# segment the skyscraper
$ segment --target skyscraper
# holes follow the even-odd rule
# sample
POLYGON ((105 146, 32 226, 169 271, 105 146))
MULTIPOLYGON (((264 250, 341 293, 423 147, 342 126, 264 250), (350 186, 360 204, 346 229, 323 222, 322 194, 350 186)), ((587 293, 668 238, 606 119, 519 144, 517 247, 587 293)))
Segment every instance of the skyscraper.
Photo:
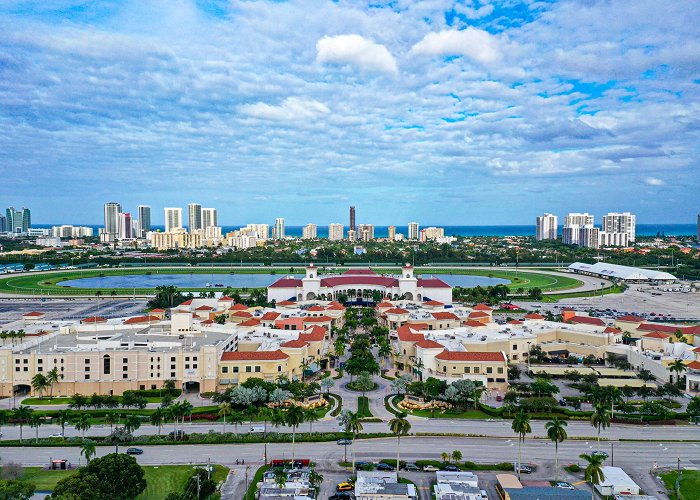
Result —
POLYGON ((120 213, 118 216, 119 225, 118 223, 118 239, 130 239, 134 237, 132 232, 133 226, 131 217, 130 213, 120 213))
POLYGON ((202 208, 201 211, 202 228, 205 229, 208 227, 214 227, 218 226, 218 216, 216 208, 202 208))
POLYGON ((609 213, 603 216, 602 225, 602 231, 608 233, 627 233, 629 242, 634 242, 636 237, 636 216, 627 211, 623 213, 609 213))
POLYGON ((415 240, 419 239, 419 224, 416 222, 410 222, 408 225, 408 239, 415 240))
POLYGON ((356 230, 355 223, 355 207, 351 205, 350 210, 349 230, 355 231, 356 230))
POLYGON ((188 226, 190 233, 194 231, 202 228, 202 208, 200 204, 190 203, 188 207, 189 220, 188 218, 189 225, 188 226))
POLYGON ((331 223, 328 227, 328 240, 335 241, 342 240, 344 231, 343 225, 338 223, 331 223))
POLYGON ((317 237, 317 226, 314 224, 308 224, 303 228, 302 235, 302 239, 316 239, 317 237))
POLYGON ((388 239, 393 241, 396 237, 396 226, 392 226, 394 225, 388 227, 388 239))
POLYGON ((565 219, 565 227, 577 225, 577 226, 594 225, 594 217, 587 213, 568 213, 565 219))
POLYGON ((138 205, 138 216, 140 232, 137 236, 141 238, 145 238, 147 232, 151 231, 151 207, 147 205, 138 205))
POLYGON ((272 239, 285 239, 285 222, 284 218, 277 218, 274 225, 272 239))
POLYGON ((27 233, 31 225, 31 217, 30 210, 24 207, 20 210, 16 210, 13 206, 6 209, 6 217, 5 224, 7 232, 20 233, 27 233))
MULTIPOLYGON (((594 223, 594 217, 587 213, 569 213, 566 217, 564 226, 562 232, 562 244, 572 245, 575 244, 581 245, 580 240, 581 230, 588 227, 593 227, 594 223)), ((584 232, 587 236, 590 232, 584 232)))
POLYGON ((357 239, 364 241, 369 241, 374 239, 374 226, 370 224, 359 224, 358 227, 356 237, 357 235, 357 239))
POLYGON ((167 207, 164 209, 165 213, 165 232, 170 232, 175 229, 182 228, 182 208, 170 208, 167 207))
MULTIPOLYGON (((1 215, 0 216, 0 233, 6 232, 8 231, 7 226, 7 220, 5 216, 1 215)), ((700 216, 699 219, 700 221, 700 216)))
POLYGON ((104 232, 114 237, 116 237, 119 231, 119 215, 122 211, 122 207, 119 203, 113 202, 109 202, 104 204, 104 232))
POLYGON ((697 217, 697 237, 700 241, 700 212, 697 217))
POLYGON ((558 231, 557 227, 558 223, 558 219, 556 215, 546 213, 542 216, 538 216, 536 219, 536 240, 540 241, 543 240, 556 240, 558 231))

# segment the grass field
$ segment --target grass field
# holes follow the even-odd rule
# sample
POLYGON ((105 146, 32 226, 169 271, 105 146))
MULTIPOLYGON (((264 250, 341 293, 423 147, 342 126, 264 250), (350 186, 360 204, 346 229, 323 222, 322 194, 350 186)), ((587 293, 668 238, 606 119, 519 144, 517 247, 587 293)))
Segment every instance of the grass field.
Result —
POLYGON ((358 396, 358 408, 357 413, 360 418, 368 418, 373 416, 369 408, 369 399, 365 396, 358 396))
MULTIPOLYGON (((143 466, 147 487, 143 493, 136 498, 140 500, 162 500, 171 492, 182 492, 192 471, 192 466, 186 465, 178 466, 143 466)), ((34 484, 37 490, 46 491, 52 491, 60 480, 73 474, 77 470, 48 470, 38 467, 26 467, 22 478, 34 484)), ((229 469, 220 465, 215 465, 212 477, 216 483, 225 480, 229 469)))
MULTIPOLYGON (((59 286, 58 283, 69 280, 105 276, 141 275, 162 273, 173 274, 272 274, 285 275, 291 273, 289 268, 242 269, 238 268, 211 268, 181 267, 179 268, 104 269, 75 271, 54 271, 40 274, 27 273, 0 278, 0 292, 13 293, 56 295, 96 296, 98 292, 105 297, 114 293, 118 295, 145 295, 154 293, 153 288, 75 288, 59 286)), ((445 274, 482 276, 506 279, 511 282, 507 285, 513 292, 521 287, 525 291, 533 288, 539 288, 546 292, 572 289, 580 286, 581 282, 574 278, 530 271, 523 271, 511 269, 503 270, 448 268, 420 268, 416 270, 416 275, 445 274)), ((216 290, 210 288, 183 288, 181 290, 195 292, 216 290)), ((400 269, 382 268, 377 271, 383 273, 399 273, 400 269)), ((302 268, 294 268, 291 272, 304 273, 302 268)))
POLYGON ((676 484, 677 472, 675 471, 664 473, 660 475, 668 491, 671 500, 700 500, 700 471, 687 470, 682 471, 680 487, 681 493, 680 498, 676 496, 675 490, 676 484))
MULTIPOLYGON (((44 397, 40 398, 36 397, 31 397, 22 400, 22 404, 30 406, 62 405, 70 404, 72 398, 62 397, 56 397, 52 398, 48 397, 44 397)), ((148 403, 160 403, 162 400, 162 398, 154 397, 147 397, 145 398, 148 403)), ((122 399, 121 396, 116 396, 117 402, 121 402, 122 399)))

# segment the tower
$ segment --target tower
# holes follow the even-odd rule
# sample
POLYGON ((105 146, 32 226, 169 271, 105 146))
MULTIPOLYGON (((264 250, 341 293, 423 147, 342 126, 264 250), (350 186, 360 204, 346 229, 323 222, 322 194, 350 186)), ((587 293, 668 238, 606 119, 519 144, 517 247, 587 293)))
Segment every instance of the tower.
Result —
POLYGON ((355 211, 355 207, 351 205, 350 209, 349 230, 354 231, 356 230, 355 223, 355 215, 356 217, 355 211))
POLYGON ((408 225, 408 239, 415 240, 419 239, 419 224, 416 222, 410 222, 408 225))
POLYGON ((202 229, 202 208, 200 204, 194 203, 189 203, 188 206, 188 224, 189 232, 191 233, 196 230, 202 229))
POLYGON ((168 207, 164 208, 165 214, 165 232, 170 232, 175 229, 182 227, 182 208, 177 208, 168 207))
POLYGON ((213 227, 218 226, 218 216, 216 208, 202 208, 201 211, 202 228, 205 229, 208 227, 213 227))
POLYGON ((147 232, 151 231, 151 207, 146 205, 138 205, 138 216, 140 232, 137 236, 141 238, 145 238, 147 232))
POLYGON ((104 232, 115 237, 119 231, 119 215, 122 211, 122 207, 119 203, 113 202, 109 202, 104 204, 104 232))
POLYGON ((558 231, 557 229, 558 219, 556 215, 546 213, 542 216, 538 216, 536 219, 536 240, 540 241, 543 240, 556 240, 558 231))

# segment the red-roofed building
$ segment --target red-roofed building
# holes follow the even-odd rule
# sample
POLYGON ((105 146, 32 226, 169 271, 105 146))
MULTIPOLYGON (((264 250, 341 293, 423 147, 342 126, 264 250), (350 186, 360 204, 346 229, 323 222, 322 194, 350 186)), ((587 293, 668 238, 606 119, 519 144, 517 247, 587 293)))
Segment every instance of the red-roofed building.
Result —
POLYGON ((599 318, 592 317, 586 316, 579 316, 575 315, 570 318, 565 322, 575 324, 581 324, 595 326, 599 326, 603 327, 606 326, 605 322, 599 318))
POLYGON ((255 327, 261 325, 261 323, 260 319, 256 318, 252 318, 250 319, 242 322, 238 324, 238 326, 243 327, 255 327))
POLYGON ((267 311, 269 312, 265 312, 261 318, 261 322, 263 326, 269 327, 273 327, 275 322, 281 315, 281 313, 272 311, 267 311))
POLYGON ((477 311, 489 312, 493 310, 494 309, 489 306, 485 304, 481 303, 476 305, 472 308, 472 310, 477 311))
POLYGON ((253 377, 272 381, 280 375, 288 377, 292 376, 289 360, 290 356, 282 350, 278 349, 273 351, 231 352, 224 352, 221 356, 219 364, 219 375, 218 385, 222 391, 229 387, 238 385, 253 377))
POLYGON ((33 311, 28 313, 23 314, 23 321, 25 325, 35 324, 36 323, 44 320, 46 315, 42 312, 33 311))
POLYGON ((124 325, 144 324, 158 323, 160 320, 160 318, 156 316, 150 315, 148 316, 139 316, 130 318, 124 321, 124 325))
POLYGON ((326 308, 319 305, 313 305, 307 309, 306 308, 307 312, 325 312, 326 308))
POLYGON ((279 329, 288 330, 304 330, 304 318, 300 317, 292 317, 288 318, 277 319, 274 324, 275 328, 279 329))
POLYGON ((85 318, 80 321, 81 324, 102 324, 107 322, 107 319, 99 316, 90 316, 92 317, 85 318))
POLYGON ((472 319, 468 319, 462 322, 463 327, 464 326, 476 328, 487 326, 483 322, 472 319))
POLYGON ((233 305, 230 308, 230 310, 235 311, 246 311, 249 309, 248 306, 238 303, 233 305))
POLYGON ((294 339, 296 340, 292 340, 282 343, 281 346, 283 348, 298 349, 302 348, 310 346, 309 345, 306 341, 298 339, 294 339))
POLYGON ((434 373, 430 373, 430 368, 428 375, 445 380, 449 383, 454 380, 469 379, 482 384, 490 390, 494 391, 503 392, 508 389, 507 372, 507 358, 503 352, 483 352, 451 351, 446 349, 434 356, 435 367, 434 373))
POLYGON ((529 313, 524 316, 525 319, 532 320, 543 320, 546 318, 542 315, 537 313, 529 313))
POLYGON ((443 345, 433 340, 429 339, 423 339, 418 341, 414 344, 421 349, 444 349, 443 345))
POLYGON ((664 352, 666 346, 669 342, 669 340, 672 336, 668 333, 656 331, 657 332, 651 332, 641 335, 641 349, 648 351, 664 352))

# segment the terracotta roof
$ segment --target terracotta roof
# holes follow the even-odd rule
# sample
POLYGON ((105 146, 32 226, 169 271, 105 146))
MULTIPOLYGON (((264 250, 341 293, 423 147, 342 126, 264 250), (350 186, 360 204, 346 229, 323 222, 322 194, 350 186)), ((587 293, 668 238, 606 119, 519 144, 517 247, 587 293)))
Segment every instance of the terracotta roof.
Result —
POLYGON ((475 305, 472 309, 476 311, 491 311, 494 309, 487 305, 482 303, 475 305))
POLYGON ((282 278, 269 285, 269 288, 293 288, 300 287, 304 284, 301 279, 291 278, 282 278))
POLYGON ((451 288, 449 284, 438 278, 420 279, 420 277, 417 281, 417 286, 427 288, 451 288))
POLYGON ((370 269, 349 269, 342 274, 344 275, 365 275, 363 276, 377 275, 377 273, 370 269))
POLYGON ((537 313, 530 313, 526 315, 523 317, 526 319, 540 320, 546 318, 542 315, 537 313))
POLYGON ((653 332, 642 335, 646 338, 667 339, 671 337, 671 335, 663 332, 660 332, 656 331, 658 332, 653 332))
POLYGON ((313 305, 307 309, 307 311, 316 312, 325 311, 325 308, 318 305, 313 305))
POLYGON ((424 335, 415 333, 408 325, 403 325, 397 329, 397 334, 400 341, 409 342, 416 342, 424 339, 424 335))
POLYGON ((587 316, 574 316, 567 321, 569 321, 574 324, 587 324, 597 326, 605 326, 605 322, 598 318, 591 317, 587 316))
POLYGON ((606 327, 604 331, 604 333, 621 333, 622 331, 621 329, 613 327, 606 327))
POLYGON ((264 321, 273 321, 278 318, 281 314, 281 313, 271 311, 267 311, 269 312, 264 313, 261 319, 264 321))
POLYGON ((344 285, 372 285, 386 287, 398 287, 398 279, 391 277, 386 277, 377 275, 374 273, 369 274, 351 274, 353 275, 344 274, 340 276, 333 276, 321 279, 321 287, 332 287, 344 285))
POLYGON ((181 303, 180 305, 186 305, 184 306, 192 305, 193 301, 194 300, 190 299, 186 301, 181 303))
POLYGON ((629 322, 638 322, 640 323, 644 321, 644 320, 645 319, 635 315, 625 315, 618 318, 617 319, 618 321, 629 322))
POLYGON ((295 303, 295 302, 287 300, 283 300, 285 301, 278 302, 277 305, 283 306, 294 305, 295 303))
POLYGON ((239 318, 252 318, 253 316, 250 312, 239 310, 238 311, 231 313, 231 316, 239 318))
POLYGON ((445 304, 441 302, 435 300, 432 300, 425 302, 425 305, 436 306, 444 306, 445 304))
POLYGON ((445 350, 434 357, 434 358, 447 361, 472 361, 501 362, 505 362, 506 358, 502 352, 477 352, 451 351, 445 350))
POLYGON ((472 319, 468 319, 468 320, 462 322, 462 325, 472 327, 482 327, 487 326, 483 323, 472 319))
POLYGON ((700 353, 700 347, 696 347, 698 348, 693 349, 693 353, 694 352, 700 353))
POLYGON ((165 310, 160 308, 155 308, 157 309, 153 309, 149 312, 154 313, 163 313, 167 312, 165 310))
POLYGON ((238 304, 234 304, 230 309, 236 311, 243 311, 248 309, 248 306, 247 306, 243 304, 237 303, 238 304))
POLYGON ((281 344, 281 347, 290 348, 301 348, 308 345, 309 344, 305 341, 300 339, 295 339, 297 340, 292 340, 285 342, 281 344))
POLYGON ((384 301, 375 306, 378 308, 391 308, 394 306, 390 302, 384 301))
POLYGON ((217 300, 219 301, 233 301, 233 298, 226 296, 222 296, 222 297, 217 300))
POLYGON ((429 339, 425 339, 417 341, 415 345, 420 347, 424 349, 443 348, 445 347, 441 344, 433 340, 429 339))
POLYGON ((274 351, 234 352, 224 352, 219 360, 223 361, 254 361, 279 360, 288 359, 289 356, 278 349, 274 351))
POLYGON ((434 312, 430 314, 436 319, 439 320, 458 320, 459 322, 459 317, 457 317, 454 313, 448 312, 434 312))
POLYGON ((346 308, 341 304, 338 302, 334 301, 330 303, 329 303, 327 307, 328 310, 345 310, 346 308))
POLYGON ((523 323, 522 321, 518 320, 510 320, 506 323, 514 325, 522 325, 523 323))
POLYGON ((696 370, 700 370, 700 361, 692 361, 686 365, 688 369, 696 370))
POLYGON ((45 313, 33 311, 34 312, 31 312, 23 314, 24 317, 36 317, 45 315, 45 313))
POLYGON ((136 324, 154 322, 158 322, 162 320, 156 316, 152 316, 139 316, 130 318, 124 321, 124 325, 136 324))
POLYGON ((198 311, 213 310, 214 308, 210 306, 206 305, 203 305, 198 307, 194 310, 198 311))
POLYGON ((261 324, 260 320, 256 318, 253 318, 242 322, 238 324, 238 326, 245 327, 250 327, 257 326, 261 324))
POLYGON ((479 318, 490 317, 488 313, 483 312, 479 311, 473 311, 475 312, 471 312, 468 316, 470 318, 479 318))
POLYGON ((683 331, 683 328, 673 325, 662 324, 652 323, 643 323, 636 329, 643 331, 660 331, 670 333, 675 333, 676 330, 680 330, 683 331))
POLYGON ((102 317, 96 316, 92 316, 81 320, 81 323, 102 323, 107 321, 107 319, 102 317))
POLYGON ((323 323, 330 322, 334 319, 333 318, 323 315, 322 316, 314 317, 307 317, 303 318, 304 323, 323 323))
POLYGON ((299 339, 309 342, 313 342, 324 341, 326 334, 326 328, 318 325, 315 325, 309 328, 308 328, 299 334, 299 339))
POLYGON ((214 324, 214 320, 210 319, 201 322, 202 325, 209 325, 214 324))
POLYGON ((396 314, 400 315, 405 314, 409 314, 409 311, 398 307, 396 307, 383 311, 387 314, 396 314))

